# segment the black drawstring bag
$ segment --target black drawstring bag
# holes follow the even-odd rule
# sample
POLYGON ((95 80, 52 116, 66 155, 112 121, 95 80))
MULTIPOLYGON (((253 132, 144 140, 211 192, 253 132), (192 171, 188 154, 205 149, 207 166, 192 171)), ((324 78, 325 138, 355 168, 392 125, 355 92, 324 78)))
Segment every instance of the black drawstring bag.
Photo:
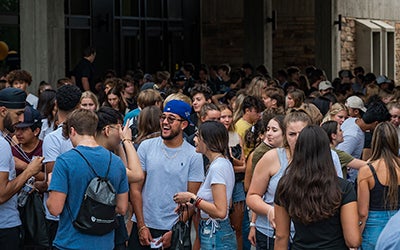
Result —
POLYGON ((46 225, 45 211, 42 200, 39 193, 37 191, 33 191, 28 197, 26 203, 23 207, 19 207, 20 216, 22 223, 24 238, 24 244, 27 246, 34 246, 49 247, 49 240, 47 224, 46 225))
POLYGON ((177 222, 173 225, 172 230, 172 234, 171 245, 170 249, 173 250, 191 250, 191 249, 190 228, 188 224, 183 221, 183 211, 181 210, 179 214, 179 217, 177 222))

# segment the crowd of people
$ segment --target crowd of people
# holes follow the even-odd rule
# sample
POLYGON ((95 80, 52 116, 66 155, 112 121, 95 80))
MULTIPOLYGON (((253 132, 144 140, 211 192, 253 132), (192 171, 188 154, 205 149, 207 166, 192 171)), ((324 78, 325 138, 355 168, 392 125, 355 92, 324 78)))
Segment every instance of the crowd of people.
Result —
POLYGON ((176 72, 159 71, 148 75, 141 70, 129 71, 121 77, 109 69, 101 80, 94 79, 95 50, 89 47, 69 78, 62 78, 55 84, 41 82, 37 93, 29 93, 28 88, 32 81, 30 73, 22 69, 13 70, 1 78, 0 103, 0 245, 2 249, 169 249, 173 237, 171 229, 179 219, 196 229, 192 249, 250 249, 251 245, 258 249, 376 249, 395 249, 399 242, 395 235, 400 232, 396 224, 400 202, 400 162, 399 158, 400 118, 400 88, 387 77, 364 72, 362 67, 342 71, 330 82, 323 70, 312 66, 302 69, 294 66, 279 70, 274 76, 262 65, 256 68, 248 63, 233 69, 227 64, 216 66, 185 64, 176 72), (94 167, 100 176, 106 175, 115 189, 116 197, 115 210, 118 228, 101 236, 82 233, 74 226, 88 182, 94 177, 87 163, 94 167), (45 244, 40 244, 26 229, 25 220, 21 220, 24 204, 22 197, 27 186, 40 195, 45 214, 45 244), (86 162, 76 151, 85 156, 86 162))

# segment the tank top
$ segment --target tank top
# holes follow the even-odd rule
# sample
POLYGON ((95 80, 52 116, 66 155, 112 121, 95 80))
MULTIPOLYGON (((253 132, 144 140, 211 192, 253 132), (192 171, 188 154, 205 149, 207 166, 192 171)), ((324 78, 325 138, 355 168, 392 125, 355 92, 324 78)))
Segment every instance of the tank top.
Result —
MULTIPOLYGON (((264 202, 265 202, 270 205, 273 206, 274 202, 274 198, 277 186, 279 181, 282 176, 288 165, 288 161, 285 148, 277 148, 277 151, 280 164, 280 168, 277 173, 270 178, 266 193, 264 194, 263 198, 264 202)), ((274 233, 274 230, 270 224, 268 219, 267 216, 262 215, 258 215, 257 217, 256 224, 256 229, 265 235, 269 237, 273 237, 274 233)))
MULTIPOLYGON (((377 176, 375 169, 370 162, 368 165, 373 175, 375 183, 374 187, 370 190, 369 210, 372 211, 380 211, 391 210, 385 206, 385 201, 387 194, 389 190, 389 187, 381 184, 377 176)), ((397 209, 399 209, 400 201, 400 185, 398 188, 398 202, 397 209)))

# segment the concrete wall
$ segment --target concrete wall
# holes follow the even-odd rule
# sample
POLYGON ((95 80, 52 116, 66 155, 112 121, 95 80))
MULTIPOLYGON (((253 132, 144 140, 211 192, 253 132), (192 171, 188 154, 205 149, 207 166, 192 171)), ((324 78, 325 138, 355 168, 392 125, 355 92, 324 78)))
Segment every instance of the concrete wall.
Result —
POLYGON ((50 83, 55 87, 57 79, 65 76, 65 44, 64 31, 65 27, 64 20, 64 0, 20 0, 20 21, 21 43, 21 67, 32 74, 33 81, 29 89, 32 93, 36 94, 40 81, 44 80, 50 83))
POLYGON ((342 16, 346 16, 360 18, 380 19, 391 20, 400 20, 400 1, 396 0, 372 0, 368 1, 364 0, 336 0, 338 8, 338 14, 342 14, 342 16))

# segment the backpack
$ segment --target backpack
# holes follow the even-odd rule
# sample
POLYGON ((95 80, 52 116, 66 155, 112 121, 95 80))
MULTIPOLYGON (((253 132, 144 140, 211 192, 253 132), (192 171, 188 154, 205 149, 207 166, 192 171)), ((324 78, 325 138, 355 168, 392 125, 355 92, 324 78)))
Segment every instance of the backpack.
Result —
MULTIPOLYGON (((116 206, 116 192, 112 184, 107 178, 109 173, 112 155, 110 151, 110 159, 105 177, 100 177, 85 157, 76 149, 72 149, 75 151, 85 160, 90 169, 91 169, 95 176, 89 183, 85 192, 84 197, 77 216, 75 220, 73 220, 73 226, 82 233, 93 235, 103 235, 112 231, 117 227, 117 223, 115 210, 116 206)), ((69 206, 68 209, 70 212, 69 206)))

